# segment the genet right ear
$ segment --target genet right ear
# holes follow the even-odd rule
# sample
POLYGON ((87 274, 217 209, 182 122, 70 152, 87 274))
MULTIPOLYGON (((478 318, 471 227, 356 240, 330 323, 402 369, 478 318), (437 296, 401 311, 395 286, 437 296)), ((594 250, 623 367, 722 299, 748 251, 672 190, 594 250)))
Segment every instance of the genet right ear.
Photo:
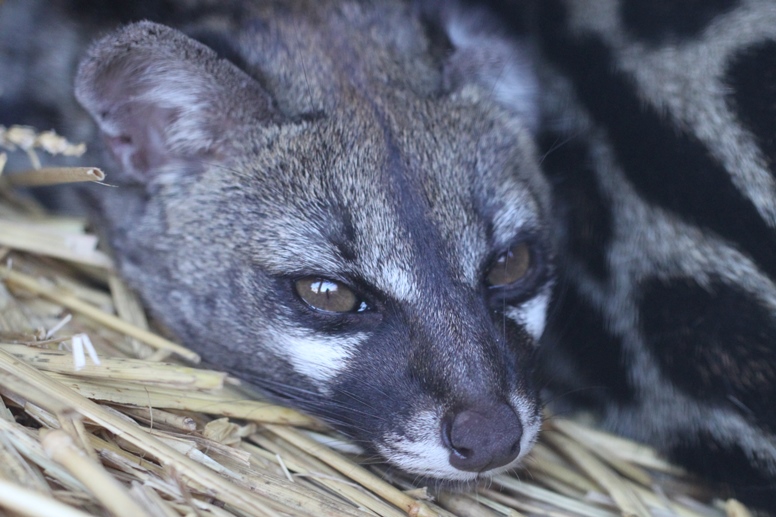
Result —
POLYGON ((140 22, 128 26, 106 37, 94 44, 81 64, 76 80, 76 97, 96 121, 109 149, 120 165, 122 174, 129 180, 147 183, 162 172, 168 173, 178 170, 191 170, 192 165, 217 157, 224 148, 225 139, 239 125, 270 123, 282 120, 272 98, 257 82, 231 63, 218 57, 212 50, 177 31, 152 22, 140 22))
POLYGON ((418 0, 417 5, 428 20, 435 20, 453 47, 445 58, 442 66, 443 86, 449 92, 459 91, 472 84, 479 85, 504 107, 520 115, 527 127, 534 132, 538 130, 539 115, 538 86, 533 69, 532 54, 527 37, 521 37, 493 13, 481 6, 466 6, 465 2, 446 0, 418 0))

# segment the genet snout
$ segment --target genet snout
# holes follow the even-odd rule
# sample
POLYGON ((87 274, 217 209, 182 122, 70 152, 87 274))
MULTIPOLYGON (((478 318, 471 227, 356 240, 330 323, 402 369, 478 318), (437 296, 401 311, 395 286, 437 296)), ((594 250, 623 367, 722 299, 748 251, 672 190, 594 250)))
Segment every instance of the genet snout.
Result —
POLYGON ((450 451, 449 461, 452 466, 460 470, 474 472, 481 472, 504 466, 515 460, 520 452, 520 442, 522 435, 522 427, 518 416, 511 407, 503 403, 493 403, 486 405, 480 405, 454 413, 442 420, 442 441, 450 451))

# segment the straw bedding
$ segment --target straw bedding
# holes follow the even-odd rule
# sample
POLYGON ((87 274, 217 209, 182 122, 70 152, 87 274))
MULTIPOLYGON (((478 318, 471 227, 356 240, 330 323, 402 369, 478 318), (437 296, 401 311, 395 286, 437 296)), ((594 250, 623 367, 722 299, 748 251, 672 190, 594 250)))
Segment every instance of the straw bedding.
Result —
MULTIPOLYGON (((51 133, 37 133, 27 127, 0 128, 0 145, 5 151, 30 155, 31 172, 0 177, 0 388, 0 515, 227 516, 470 515, 474 516, 577 515, 593 517, 619 515, 748 516, 746 507, 695 481, 648 448, 602 432, 574 420, 548 416, 542 438, 524 470, 501 476, 459 493, 434 493, 359 455, 358 448, 308 416, 261 401, 224 373, 198 367, 199 356, 149 329, 140 302, 114 273, 109 256, 100 250, 85 221, 50 215, 18 192, 16 187, 77 181, 102 181, 105 175, 97 169, 42 169, 36 153, 79 154, 84 150, 51 133)), ((0 153, 0 172, 7 155, 0 153)))

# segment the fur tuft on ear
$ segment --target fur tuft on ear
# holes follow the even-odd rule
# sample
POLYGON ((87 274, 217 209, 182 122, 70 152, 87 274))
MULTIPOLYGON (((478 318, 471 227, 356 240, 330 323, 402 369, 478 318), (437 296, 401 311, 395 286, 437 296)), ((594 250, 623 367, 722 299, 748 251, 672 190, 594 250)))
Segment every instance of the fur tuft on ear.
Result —
POLYGON ((125 27, 94 44, 81 64, 76 79, 75 96, 96 121, 109 149, 117 160, 126 178, 145 183, 172 166, 197 162, 205 158, 216 158, 223 149, 226 138, 240 125, 270 123, 281 119, 270 95, 253 79, 228 61, 221 59, 210 49, 175 30, 150 22, 140 22, 125 27))

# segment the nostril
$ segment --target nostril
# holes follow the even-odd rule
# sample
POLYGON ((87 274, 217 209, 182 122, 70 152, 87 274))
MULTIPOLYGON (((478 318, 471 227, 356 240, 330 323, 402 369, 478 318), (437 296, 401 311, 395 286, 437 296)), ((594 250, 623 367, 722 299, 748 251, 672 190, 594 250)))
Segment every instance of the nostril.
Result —
POLYGON ((460 458, 460 459, 465 460, 471 457, 473 451, 470 449, 459 447, 457 448, 453 448, 451 452, 460 458))
POLYGON ((509 453, 515 455, 519 454, 520 448, 520 443, 519 439, 515 441, 510 449, 509 453))
POLYGON ((444 418, 443 417, 441 430, 442 432, 442 441, 445 447, 451 450, 455 450, 452 444, 452 440, 451 436, 452 430, 452 417, 448 416, 444 418))
POLYGON ((444 418, 442 422, 442 441, 450 451, 449 463, 460 470, 479 472, 499 467, 510 463, 519 455, 522 430, 519 419, 511 407, 505 404, 484 404, 474 409, 464 410, 444 418))
POLYGON ((460 459, 464 460, 471 456, 472 450, 468 448, 455 444, 452 437, 454 417, 448 417, 443 420, 442 425, 442 441, 446 448, 450 450, 452 454, 456 456, 460 459))

